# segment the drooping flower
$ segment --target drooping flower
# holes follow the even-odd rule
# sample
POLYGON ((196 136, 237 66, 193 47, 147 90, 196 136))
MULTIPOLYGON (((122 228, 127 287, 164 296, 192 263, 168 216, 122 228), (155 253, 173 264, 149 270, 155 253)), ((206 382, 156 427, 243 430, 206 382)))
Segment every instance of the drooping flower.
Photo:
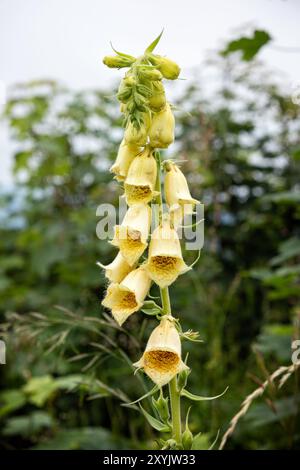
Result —
POLYGON ((122 255, 120 251, 115 258, 110 264, 106 265, 102 265, 101 263, 96 263, 100 266, 104 269, 105 269, 105 274, 106 278, 115 283, 120 283, 127 275, 132 269, 132 267, 125 259, 122 255))
POLYGON ((127 145, 125 139, 123 139, 120 145, 115 163, 110 167, 110 172, 115 174, 115 178, 119 181, 124 181, 127 175, 129 167, 136 155, 141 151, 140 147, 133 145, 127 145))
POLYGON ((138 368, 143 368, 144 372, 151 378, 154 383, 161 387, 166 384, 176 375, 184 370, 187 370, 188 368, 181 358, 181 342, 179 334, 174 323, 174 318, 169 315, 166 315, 162 317, 159 325, 154 329, 150 336, 144 352, 140 360, 133 365, 138 368))
POLYGON ((174 140, 175 119, 169 104, 168 102, 163 109, 157 113, 154 114, 152 120, 149 132, 150 145, 154 148, 167 148, 174 140))
POLYGON ((153 197, 157 195, 155 188, 157 173, 157 164, 150 147, 146 147, 144 151, 138 155, 132 162, 129 168, 127 176, 124 184, 126 201, 129 206, 139 203, 146 204, 151 201, 153 197))
POLYGON ((180 243, 176 230, 172 228, 168 219, 164 219, 159 227, 156 228, 152 234, 149 246, 148 260, 145 266, 152 280, 162 288, 167 287, 175 281, 179 275, 185 273, 190 269, 184 262, 182 255, 180 243))
POLYGON ((165 191, 165 198, 170 210, 172 222, 176 229, 185 215, 192 214, 195 205, 200 204, 198 200, 192 198, 185 176, 174 162, 170 161, 166 161, 164 164, 165 174, 165 181, 164 185, 165 191))
POLYGON ((147 247, 147 239, 148 239, 151 221, 151 209, 148 205, 142 204, 136 204, 129 207, 121 224, 115 226, 115 232, 111 244, 118 247, 122 255, 129 265, 132 266, 140 257, 147 247))
POLYGON ((143 267, 139 267, 128 274, 121 283, 113 283, 108 286, 106 295, 102 302, 102 306, 109 308, 114 318, 120 326, 124 323, 129 316, 139 310, 143 304, 145 298, 150 288, 151 280, 147 272, 143 267))

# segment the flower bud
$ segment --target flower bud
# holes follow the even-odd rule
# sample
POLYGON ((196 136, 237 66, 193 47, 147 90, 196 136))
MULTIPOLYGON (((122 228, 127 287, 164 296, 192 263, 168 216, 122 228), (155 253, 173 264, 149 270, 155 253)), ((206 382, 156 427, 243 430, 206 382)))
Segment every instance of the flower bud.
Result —
POLYGON ((105 56, 103 59, 103 63, 110 68, 117 68, 130 67, 135 60, 135 58, 133 57, 123 57, 116 55, 118 56, 105 56))
POLYGON ((142 79, 153 81, 162 80, 163 76, 161 72, 158 70, 154 68, 145 68, 141 69, 140 72, 139 72, 142 79))
POLYGON ((172 222, 175 228, 180 224, 185 215, 192 214, 195 205, 199 204, 199 201, 193 198, 192 199, 186 179, 184 175, 176 164, 170 161, 166 161, 164 165, 165 171, 166 170, 164 187, 165 191, 165 198, 170 210, 172 222))
POLYGON ((163 220, 160 226, 155 229, 151 237, 148 255, 148 260, 145 266, 151 278, 159 287, 163 288, 168 286, 174 282, 180 274, 187 272, 190 269, 183 260, 180 243, 178 236, 175 229, 171 228, 169 220, 163 220))
POLYGON ((118 247, 122 255, 129 265, 132 266, 140 257, 147 247, 147 239, 148 239, 151 221, 151 209, 148 205, 142 204, 136 204, 129 207, 121 224, 115 226, 115 230, 114 237, 110 244, 118 247))
POLYGON ((115 163, 110 167, 110 172, 115 174, 115 178, 119 181, 124 181, 127 175, 129 167, 135 157, 141 150, 139 147, 132 145, 127 145, 124 138, 120 145, 115 163))
POLYGON ((189 428, 188 422, 189 418, 189 415, 191 407, 190 407, 187 413, 186 418, 186 423, 185 430, 182 435, 182 441, 183 449, 185 450, 189 450, 192 448, 193 440, 193 435, 189 428))
POLYGON ((153 54, 150 57, 151 62, 158 67, 158 68, 164 77, 164 78, 168 79, 173 80, 177 79, 180 73, 180 68, 177 63, 176 63, 168 58, 153 54))
POLYGON ((125 130, 125 134, 124 137, 127 144, 130 145, 142 146, 146 145, 147 140, 150 121, 149 117, 147 113, 143 113, 143 121, 140 126, 141 127, 136 127, 131 123, 133 122, 129 121, 125 130))
POLYGON ((127 203, 130 207, 132 204, 141 203, 146 204, 152 200, 158 193, 155 191, 155 187, 157 172, 157 163, 150 148, 146 147, 144 151, 138 155, 132 162, 129 168, 124 187, 125 187, 125 195, 127 203))
POLYGON ((168 397, 164 398, 161 388, 160 396, 156 401, 153 396, 152 398, 152 402, 154 407, 157 411, 159 415, 163 422, 167 422, 170 418, 169 405, 168 403, 169 401, 168 397))
POLYGON ((105 276, 112 282, 117 283, 121 282, 132 269, 132 268, 127 262, 120 252, 119 252, 115 258, 111 263, 107 265, 102 265, 101 263, 97 263, 104 269, 105 269, 105 276))
POLYGON ((148 104, 153 111, 156 112, 161 110, 165 107, 166 103, 166 99, 165 92, 163 84, 159 81, 155 81, 152 86, 152 93, 150 97, 148 97, 148 104))
POLYGON ((166 384, 175 376, 187 367, 181 359, 181 343, 178 331, 175 326, 173 317, 167 315, 162 317, 160 324, 153 331, 150 336, 144 353, 139 361, 133 365, 139 368, 143 368, 145 373, 152 379, 154 383, 161 387, 166 384))
POLYGON ((141 266, 133 271, 130 272, 120 284, 116 283, 112 283, 108 287, 106 295, 102 302, 103 306, 110 309, 114 318, 120 326, 124 323, 129 316, 139 310, 143 304, 145 298, 150 288, 151 281, 146 271, 141 266))
POLYGON ((166 148, 174 141, 174 137, 175 119, 169 104, 167 103, 164 109, 153 116, 149 132, 150 144, 153 148, 166 148))

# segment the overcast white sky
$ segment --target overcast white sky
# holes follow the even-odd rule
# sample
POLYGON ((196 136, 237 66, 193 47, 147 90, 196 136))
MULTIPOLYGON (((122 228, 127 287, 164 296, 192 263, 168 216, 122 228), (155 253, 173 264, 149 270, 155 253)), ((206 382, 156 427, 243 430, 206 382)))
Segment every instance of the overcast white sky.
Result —
MULTIPOLYGON (((73 87, 106 86, 110 80, 115 79, 115 73, 102 65, 101 60, 103 56, 111 53, 109 42, 111 40, 117 49, 134 54, 140 54, 142 50, 164 27, 165 31, 157 52, 176 58, 182 67, 185 78, 189 79, 189 69, 203 61, 208 50, 220 48, 224 40, 234 37, 234 31, 245 25, 251 25, 268 30, 274 39, 274 46, 300 47, 300 0, 125 0, 0 0, 0 80, 7 84, 35 78, 56 78, 73 87)), ((259 56, 270 66, 285 72, 289 83, 300 84, 300 54, 281 52, 272 47, 266 47, 259 56)), ((8 183, 10 162, 7 130, 2 126, 0 130, 0 182, 8 183)))

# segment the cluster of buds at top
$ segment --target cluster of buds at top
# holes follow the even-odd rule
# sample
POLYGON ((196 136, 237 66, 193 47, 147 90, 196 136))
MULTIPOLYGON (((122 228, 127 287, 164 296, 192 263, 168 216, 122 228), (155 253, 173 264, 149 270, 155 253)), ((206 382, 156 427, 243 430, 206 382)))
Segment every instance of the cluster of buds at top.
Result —
MULTIPOLYGON (((128 209, 121 224, 115 226, 112 244, 119 249, 117 256, 109 265, 103 267, 109 283, 102 305, 109 309, 120 326, 133 314, 142 308, 153 281, 162 290, 170 285, 182 274, 190 269, 183 260, 180 242, 176 230, 186 214, 191 213, 198 201, 192 198, 184 175, 174 162, 167 160, 161 165, 157 149, 166 148, 174 141, 175 121, 171 106, 167 101, 163 83, 163 79, 173 80, 179 77, 180 67, 170 59, 153 54, 153 43, 141 57, 135 58, 126 54, 118 53, 113 57, 105 57, 103 63, 109 67, 128 68, 118 90, 117 97, 121 105, 121 111, 124 115, 124 136, 119 148, 116 159, 110 169, 116 180, 122 184, 128 209), (161 215, 154 230, 150 234, 152 217, 151 202, 157 199, 161 201, 159 178, 161 169, 165 171, 165 198, 169 211, 161 215)), ((176 322, 169 311, 159 317, 160 323, 151 334, 144 353, 135 366, 142 370, 160 387, 166 384, 176 375, 188 369, 181 356, 181 338, 176 322)))

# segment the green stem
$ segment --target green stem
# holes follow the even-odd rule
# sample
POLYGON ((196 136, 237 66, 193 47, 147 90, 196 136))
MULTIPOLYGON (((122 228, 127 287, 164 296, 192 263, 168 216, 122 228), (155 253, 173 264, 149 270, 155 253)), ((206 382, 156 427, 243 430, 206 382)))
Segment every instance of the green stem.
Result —
MULTIPOLYGON (((181 443, 181 412, 180 393, 178 392, 177 381, 177 375, 169 382, 169 391, 171 408, 172 424, 172 436, 179 446, 181 443)), ((161 163, 160 156, 159 152, 156 152, 157 166, 158 167, 156 183, 156 191, 160 192, 157 198, 158 208, 155 212, 156 220, 156 226, 161 222, 163 213, 163 204, 161 192, 161 163)), ((171 315, 172 312, 168 286, 160 289, 160 293, 162 305, 163 313, 165 315, 171 315)))

